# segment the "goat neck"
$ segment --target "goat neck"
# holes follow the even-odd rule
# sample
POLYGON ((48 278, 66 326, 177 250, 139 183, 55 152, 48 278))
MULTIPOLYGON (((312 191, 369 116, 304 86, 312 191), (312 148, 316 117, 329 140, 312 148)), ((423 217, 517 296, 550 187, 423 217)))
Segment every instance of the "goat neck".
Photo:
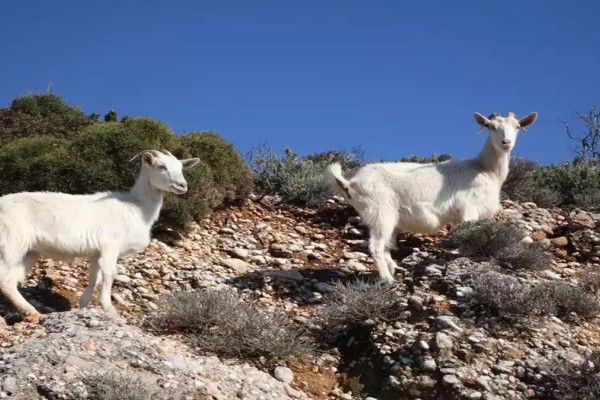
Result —
POLYGON ((139 175, 134 185, 129 192, 129 194, 134 200, 137 205, 141 208, 144 221, 150 226, 157 220, 163 203, 163 192, 153 187, 150 181, 148 169, 142 167, 139 175))
POLYGON ((482 172, 495 176, 501 185, 506 179, 509 171, 510 151, 503 151, 496 149, 493 145, 490 137, 488 136, 483 148, 475 160, 480 165, 482 172))

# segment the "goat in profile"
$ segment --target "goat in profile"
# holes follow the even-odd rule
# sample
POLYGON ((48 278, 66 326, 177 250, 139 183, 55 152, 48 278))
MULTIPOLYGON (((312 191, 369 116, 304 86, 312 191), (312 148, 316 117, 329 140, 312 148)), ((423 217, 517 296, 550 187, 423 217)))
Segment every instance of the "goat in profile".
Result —
POLYGON ((381 280, 394 282, 393 274, 397 266, 390 254, 390 247, 395 246, 397 230, 402 230, 415 233, 434 234, 445 225, 493 217, 500 207, 500 190, 509 172, 510 154, 515 145, 518 131, 523 130, 537 119, 536 111, 518 120, 514 113, 510 112, 506 118, 495 112, 487 118, 478 113, 473 114, 475 121, 482 129, 487 129, 489 134, 483 148, 476 157, 464 160, 451 160, 436 164, 396 163, 374 163, 364 166, 349 180, 344 178, 340 163, 331 163, 326 172, 331 186, 355 208, 370 232, 369 250, 377 265, 381 280))
POLYGON ((116 262, 120 256, 142 250, 149 244, 151 227, 158 218, 163 202, 163 192, 182 194, 187 192, 187 183, 181 169, 193 167, 199 162, 198 158, 179 160, 168 151, 148 150, 135 156, 132 160, 141 154, 141 170, 133 187, 127 193, 115 192, 103 192, 81 195, 47 192, 23 192, 10 194, 0 197, 0 290, 11 302, 17 310, 25 314, 27 320, 34 321, 39 320, 40 314, 18 291, 17 285, 24 280, 40 255, 56 260, 69 261, 83 256, 90 260, 89 282, 79 301, 80 308, 87 307, 100 277, 102 281, 100 301, 104 312, 116 314, 116 309, 111 303, 111 287, 117 271, 116 262))

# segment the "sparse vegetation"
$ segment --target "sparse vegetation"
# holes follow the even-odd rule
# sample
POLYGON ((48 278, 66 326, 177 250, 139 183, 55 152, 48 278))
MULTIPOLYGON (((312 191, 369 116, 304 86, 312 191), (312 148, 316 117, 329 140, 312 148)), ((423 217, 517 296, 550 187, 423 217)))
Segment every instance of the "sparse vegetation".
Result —
POLYGON ((283 313, 268 311, 255 302, 243 301, 238 295, 226 290, 214 290, 210 291, 183 291, 171 293, 161 298, 157 313, 151 316, 148 322, 151 327, 161 332, 181 332, 185 334, 186 339, 202 352, 216 354, 221 356, 251 359, 259 364, 264 357, 267 363, 293 356, 301 356, 311 353, 313 347, 311 339, 300 329, 286 322, 287 318, 283 313))
POLYGON ((501 264, 517 269, 525 269, 534 270, 547 268, 552 256, 546 252, 543 246, 537 243, 528 244, 521 241, 526 234, 509 223, 490 220, 481 221, 471 221, 460 224, 444 238, 443 243, 446 247, 458 249, 463 256, 479 259, 492 259, 501 264))
POLYGON ((327 183, 323 178, 323 172, 328 165, 335 161, 341 162, 346 174, 351 175, 362 163, 360 150, 354 149, 350 152, 342 151, 333 151, 312 154, 302 158, 289 148, 284 149, 284 153, 281 158, 265 146, 251 150, 247 157, 253 171, 256 189, 261 195, 279 195, 282 201, 295 204, 313 206, 320 204, 332 193, 327 183))
POLYGON ((524 316, 551 313, 555 310, 553 299, 549 290, 539 285, 525 283, 517 278, 494 271, 473 274, 472 279, 473 292, 472 297, 474 301, 491 309, 503 316, 524 316))
POLYGON ((585 292, 581 287, 575 285, 562 282, 552 282, 542 285, 549 290, 556 306, 556 314, 568 316, 572 311, 581 317, 592 317, 596 315, 600 312, 600 304, 596 296, 585 292))
POLYGON ((485 272, 478 270, 471 275, 473 291, 472 298, 476 303, 481 304, 495 311, 500 315, 507 316, 523 316, 543 314, 555 314, 568 317, 570 313, 574 313, 583 318, 592 317, 600 313, 600 304, 595 296, 585 292, 582 288, 575 285, 561 282, 529 283, 512 276, 507 275, 497 271, 489 271, 485 272))
POLYGON ((558 359, 548 364, 549 378, 553 398, 563 400, 595 400, 600 398, 600 351, 594 351, 586 356, 581 363, 573 363, 564 359, 558 359))
POLYGON ((83 379, 87 394, 87 396, 80 397, 91 400, 166 400, 166 397, 160 395, 157 387, 153 387, 139 378, 133 377, 125 373, 114 370, 105 370, 107 371, 95 372, 83 379))
POLYGON ((579 282, 581 287, 585 290, 593 294, 600 294, 600 268, 596 267, 588 267, 583 270, 580 276, 579 282))
POLYGON ((354 326, 363 324, 368 321, 375 323, 383 321, 391 321, 397 318, 402 311, 400 304, 400 298, 395 287, 380 280, 370 281, 359 280, 347 284, 335 283, 332 290, 327 297, 327 305, 323 311, 321 317, 325 324, 328 333, 342 332, 354 326))

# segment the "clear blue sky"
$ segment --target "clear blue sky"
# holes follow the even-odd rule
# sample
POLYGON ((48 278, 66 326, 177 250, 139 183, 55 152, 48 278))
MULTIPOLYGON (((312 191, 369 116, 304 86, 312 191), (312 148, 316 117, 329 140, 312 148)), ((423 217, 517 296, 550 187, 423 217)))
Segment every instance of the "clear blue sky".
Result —
POLYGON ((287 145, 302 154, 357 145, 365 150, 367 159, 396 159, 409 154, 451 153, 456 158, 468 158, 480 149, 484 137, 476 136, 472 113, 513 112, 521 115, 538 110, 540 119, 518 139, 515 153, 546 163, 571 159, 570 143, 558 118, 572 119, 572 113, 600 104, 600 2, 594 0, 568 1, 341 1, 153 1, 22 1, 5 2, 0 13, 0 33, 3 39, 0 67, 0 106, 6 106, 18 94, 43 91, 52 79, 52 91, 86 112, 116 109, 120 115, 150 116, 166 122, 176 133, 193 130, 213 130, 222 134, 242 152, 265 141, 278 151, 287 145))

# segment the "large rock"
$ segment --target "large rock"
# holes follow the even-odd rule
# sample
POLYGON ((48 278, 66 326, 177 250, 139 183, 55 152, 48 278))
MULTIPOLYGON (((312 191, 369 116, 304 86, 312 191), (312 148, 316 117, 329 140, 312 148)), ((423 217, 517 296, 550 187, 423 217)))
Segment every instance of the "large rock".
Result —
POLYGON ((128 379, 140 379, 145 390, 158 393, 163 399, 203 398, 202 395, 215 399, 291 399, 284 383, 244 362, 227 364, 214 357, 195 356, 187 346, 170 340, 148 334, 135 327, 129 326, 121 319, 113 319, 95 308, 73 311, 47 314, 41 323, 48 334, 42 338, 26 340, 21 344, 5 349, 0 357, 0 399, 9 393, 17 398, 40 399, 36 393, 43 392, 47 398, 70 398, 87 390, 82 380, 91 373, 109 371, 118 372, 128 379), (99 324, 90 327, 89 320, 98 320, 99 324))

